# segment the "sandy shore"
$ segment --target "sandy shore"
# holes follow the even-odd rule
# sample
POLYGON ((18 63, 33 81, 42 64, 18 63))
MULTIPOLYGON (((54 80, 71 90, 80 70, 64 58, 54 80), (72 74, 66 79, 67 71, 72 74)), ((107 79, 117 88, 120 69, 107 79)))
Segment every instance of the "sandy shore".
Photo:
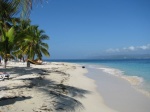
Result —
POLYGON ((11 75, 9 80, 0 81, 0 112, 117 112, 105 105, 103 98, 97 91, 95 82, 91 79, 86 77, 85 75, 88 71, 80 65, 67 63, 46 63, 42 65, 31 65, 31 68, 27 68, 25 63, 21 63, 9 62, 8 65, 7 69, 4 69, 1 65, 0 68, 0 72, 7 72, 11 75))

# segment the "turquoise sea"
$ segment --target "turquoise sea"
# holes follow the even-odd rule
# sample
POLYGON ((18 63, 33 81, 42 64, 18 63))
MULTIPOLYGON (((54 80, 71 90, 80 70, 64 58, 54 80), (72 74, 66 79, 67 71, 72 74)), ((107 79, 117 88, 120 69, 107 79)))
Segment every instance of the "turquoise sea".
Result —
POLYGON ((126 59, 110 60, 97 60, 93 59, 95 60, 89 59, 91 60, 86 60, 80 59, 82 60, 47 60, 45 61, 54 62, 64 62, 77 63, 82 64, 86 66, 92 67, 99 68, 99 66, 104 66, 106 68, 110 68, 120 71, 121 75, 127 76, 128 77, 133 76, 133 78, 139 79, 140 83, 140 88, 141 88, 149 92, 150 94, 150 59, 126 59))

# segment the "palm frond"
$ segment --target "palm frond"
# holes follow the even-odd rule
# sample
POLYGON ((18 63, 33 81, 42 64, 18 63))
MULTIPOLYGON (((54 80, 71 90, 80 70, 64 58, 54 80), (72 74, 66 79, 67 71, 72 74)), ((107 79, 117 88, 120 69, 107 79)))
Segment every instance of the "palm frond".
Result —
POLYGON ((48 36, 45 34, 40 37, 42 41, 43 40, 48 40, 49 38, 49 36, 48 36))
MULTIPOLYGON (((21 13, 21 17, 24 18, 28 18, 30 14, 33 7, 33 5, 39 4, 40 3, 41 5, 44 0, 14 0, 17 2, 19 2, 18 9, 21 13)), ((46 1, 48 0, 45 0, 46 1)))
POLYGON ((15 33, 14 28, 15 27, 12 27, 8 30, 7 35, 9 42, 13 42, 14 40, 14 38, 15 34, 13 33, 15 33))
POLYGON ((18 9, 17 11, 18 5, 19 3, 13 0, 0 0, 0 5, 1 3, 0 8, 0 15, 4 18, 8 20, 11 18, 9 17, 11 17, 18 13, 18 9))
POLYGON ((39 45, 42 47, 43 47, 48 50, 49 48, 48 44, 47 43, 43 43, 43 42, 39 45))
POLYGON ((50 53, 46 50, 48 49, 42 48, 41 47, 41 51, 45 56, 50 57, 50 53))

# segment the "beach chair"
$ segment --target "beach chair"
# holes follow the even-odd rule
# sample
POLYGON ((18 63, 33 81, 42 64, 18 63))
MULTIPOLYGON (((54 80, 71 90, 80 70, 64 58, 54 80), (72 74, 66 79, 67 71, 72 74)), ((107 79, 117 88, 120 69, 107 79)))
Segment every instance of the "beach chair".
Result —
POLYGON ((26 60, 32 64, 41 65, 42 63, 42 61, 40 60, 28 60, 30 59, 26 60))

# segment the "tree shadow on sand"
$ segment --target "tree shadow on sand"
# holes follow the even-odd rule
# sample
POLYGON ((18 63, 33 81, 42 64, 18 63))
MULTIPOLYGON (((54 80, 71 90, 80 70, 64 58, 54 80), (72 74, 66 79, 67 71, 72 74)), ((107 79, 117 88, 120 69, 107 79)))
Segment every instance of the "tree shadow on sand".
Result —
MULTIPOLYGON (((44 77, 48 74, 46 73, 53 73, 53 72, 58 74, 63 75, 67 77, 68 77, 69 74, 65 74, 67 73, 60 71, 56 71, 50 70, 52 71, 46 71, 43 69, 32 68, 20 67, 17 67, 13 68, 7 68, 7 72, 11 72, 11 74, 19 74, 19 76, 21 76, 34 73, 34 74, 38 74, 41 76, 34 78, 30 78, 14 79, 12 80, 17 80, 30 81, 30 85, 19 86, 19 85, 16 86, 12 88, 7 88, 7 90, 22 88, 30 88, 28 89, 36 88, 39 92, 43 92, 49 96, 51 98, 52 98, 50 102, 49 103, 53 105, 54 110, 61 112, 62 111, 69 112, 80 111, 85 108, 84 107, 82 103, 76 99, 74 98, 85 98, 86 93, 87 94, 90 94, 91 92, 86 90, 75 87, 62 84, 57 84, 55 81, 47 79, 44 77), (39 74, 40 73, 42 74, 39 74)), ((29 98, 15 98, 13 99, 7 99, 5 102, 3 99, 3 106, 8 104, 11 103, 11 104, 17 101, 22 101, 29 98)), ((1 68, 0 71, 3 71, 1 68)))
POLYGON ((77 110, 79 111, 83 109, 84 109, 84 107, 81 102, 75 99, 75 98, 79 97, 77 98, 85 98, 85 94, 88 94, 92 92, 89 92, 89 91, 74 87, 61 84, 49 84, 51 85, 47 85, 46 89, 45 87, 38 88, 41 90, 39 91, 42 91, 48 94, 52 97, 53 97, 54 100, 52 102, 54 106, 55 110, 59 111, 63 111, 72 112, 77 110))
POLYGON ((31 68, 27 67, 13 67, 11 68, 5 68, 7 69, 2 68, 1 67, 0 72, 6 72, 10 73, 10 76, 14 74, 19 74, 19 76, 30 74, 36 74, 44 72, 42 70, 44 69, 34 68, 29 67, 31 68))
POLYGON ((31 84, 32 86, 37 88, 39 92, 43 92, 45 93, 53 99, 53 101, 48 103, 52 103, 54 107, 54 109, 58 111, 73 112, 77 110, 79 111, 83 109, 84 109, 84 107, 81 102, 75 99, 76 98, 85 98, 86 93, 87 94, 90 94, 91 92, 86 90, 71 86, 61 84, 57 84, 53 81, 48 80, 43 78, 42 79, 36 78, 38 79, 32 79, 31 82, 32 80, 31 84))
POLYGON ((10 98, 5 97, 1 98, 0 101, 0 106, 4 106, 8 105, 13 104, 16 102, 25 100, 30 99, 31 99, 31 97, 19 96, 16 96, 12 97, 8 97, 10 98))

